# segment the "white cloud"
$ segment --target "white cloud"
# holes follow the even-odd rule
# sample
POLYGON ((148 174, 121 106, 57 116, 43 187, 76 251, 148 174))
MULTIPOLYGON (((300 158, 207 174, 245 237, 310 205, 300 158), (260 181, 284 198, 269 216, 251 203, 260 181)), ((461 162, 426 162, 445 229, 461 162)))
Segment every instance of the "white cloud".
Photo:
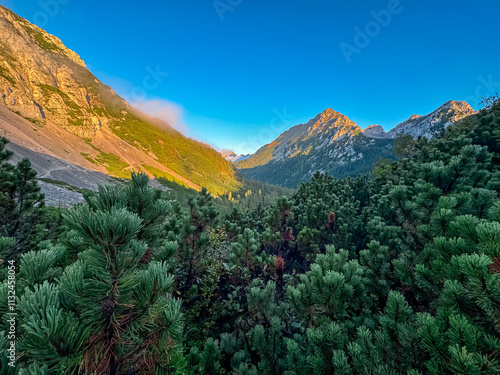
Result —
POLYGON ((148 100, 130 103, 131 106, 151 117, 159 119, 169 124, 173 128, 185 135, 189 135, 189 129, 184 120, 184 108, 179 104, 163 99, 155 99, 153 100, 148 100))

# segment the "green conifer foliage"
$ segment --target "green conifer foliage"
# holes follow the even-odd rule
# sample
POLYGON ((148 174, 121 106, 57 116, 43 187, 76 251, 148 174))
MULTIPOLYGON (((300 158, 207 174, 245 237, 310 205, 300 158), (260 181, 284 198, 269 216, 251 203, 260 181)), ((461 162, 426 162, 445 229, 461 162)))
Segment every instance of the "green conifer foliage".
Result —
POLYGON ((44 196, 40 192, 40 188, 37 184, 36 179, 37 172, 31 168, 31 164, 28 159, 24 159, 15 166, 8 163, 13 153, 4 147, 9 141, 4 138, 0 138, 0 235, 16 239, 15 245, 10 248, 9 252, 0 255, 6 259, 14 259, 18 253, 25 252, 31 249, 34 234, 38 224, 41 223, 44 203, 44 196))
MULTIPOLYGON (((19 274, 20 282, 27 286, 19 301, 19 309, 23 317, 21 328, 23 335, 20 343, 21 361, 31 368, 51 374, 74 373, 122 374, 181 373, 184 367, 182 340, 183 320, 180 301, 172 297, 173 280, 166 260, 152 260, 147 256, 148 248, 145 237, 159 247, 168 245, 161 238, 161 232, 156 235, 143 229, 143 219, 126 208, 118 197, 140 195, 151 198, 151 206, 140 213, 153 222, 164 218, 165 203, 158 199, 153 213, 147 211, 155 205, 145 179, 141 176, 136 176, 130 187, 103 189, 89 199, 89 203, 74 208, 65 213, 65 221, 73 237, 71 241, 79 250, 76 261, 62 270, 58 267, 64 252, 64 248, 53 246, 36 253, 28 253, 22 257, 19 274)), ((131 210, 140 211, 136 206, 130 205, 131 210)), ((158 248, 158 254, 169 253, 158 248)))
MULTIPOLYGON (((163 193, 149 188, 146 176, 133 174, 129 186, 106 186, 86 196, 86 203, 64 211, 63 235, 46 239, 49 228, 34 227, 34 237, 23 231, 0 238, 0 250, 4 255, 20 244, 20 238, 43 239, 36 247, 17 256, 19 374, 182 374, 295 375, 324 374, 367 375, 495 375, 500 373, 500 174, 498 151, 499 117, 492 107, 443 132, 439 138, 410 140, 402 147, 399 161, 385 163, 373 175, 341 180, 317 172, 290 197, 280 197, 266 207, 254 188, 240 192, 239 200, 253 208, 233 207, 234 201, 221 203, 204 190, 185 202, 168 202, 163 193)), ((36 192, 29 166, 9 166, 5 162, 10 156, 0 139, 0 190, 0 206, 4 210, 17 204, 8 193, 19 176, 27 176, 26 191, 36 192)), ((5 268, 0 269, 0 350, 6 350, 7 273, 5 268)), ((24 215, 18 228, 30 222, 30 214, 24 215)), ((1 373, 8 373, 5 360, 0 359, 1 373)), ((36 202, 28 211, 35 212, 36 202)))
POLYGON ((318 255, 315 263, 311 265, 311 270, 300 277, 301 283, 296 287, 290 287, 287 292, 291 304, 300 317, 308 319, 310 325, 319 325, 324 317, 337 322, 344 321, 347 327, 352 324, 348 322, 354 319, 358 320, 363 318, 363 310, 369 302, 366 298, 366 285, 368 281, 364 275, 364 270, 356 260, 348 260, 349 256, 346 250, 335 251, 334 246, 328 246, 325 254, 318 255))
POLYGON ((179 269, 183 273, 179 277, 180 289, 184 295, 190 294, 195 297, 199 286, 202 282, 201 277, 214 254, 210 254, 211 248, 209 242, 209 236, 210 230, 215 219, 219 213, 213 204, 213 199, 206 189, 203 189, 196 198, 190 198, 188 202, 188 213, 183 213, 178 206, 176 216, 171 218, 167 224, 168 236, 170 240, 177 241, 179 247, 178 254, 179 259, 184 268, 179 269))

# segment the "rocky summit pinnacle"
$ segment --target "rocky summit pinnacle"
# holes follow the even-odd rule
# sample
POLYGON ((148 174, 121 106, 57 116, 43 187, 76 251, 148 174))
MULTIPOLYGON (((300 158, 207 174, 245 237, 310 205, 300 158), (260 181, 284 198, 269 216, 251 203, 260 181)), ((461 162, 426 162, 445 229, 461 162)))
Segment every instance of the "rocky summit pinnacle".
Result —
POLYGON ((341 115, 341 114, 337 112, 330 108, 329 108, 325 110, 318 116, 320 116, 323 121, 324 119, 324 121, 332 118, 333 117, 341 115))
POLYGON ((308 138, 316 136, 322 139, 329 138, 331 142, 338 138, 345 135, 350 135, 361 132, 361 130, 357 125, 346 116, 331 109, 327 109, 304 125, 298 125, 297 130, 302 130, 299 136, 299 140, 305 141, 308 138))
POLYGON ((266 164, 271 161, 276 162, 282 160, 296 157, 300 155, 308 155, 314 148, 321 148, 342 138, 352 136, 361 133, 361 129, 352 121, 346 116, 331 109, 327 109, 306 123, 297 125, 284 132, 273 142, 263 147, 248 159, 237 161, 237 168, 252 168, 253 166, 266 164))

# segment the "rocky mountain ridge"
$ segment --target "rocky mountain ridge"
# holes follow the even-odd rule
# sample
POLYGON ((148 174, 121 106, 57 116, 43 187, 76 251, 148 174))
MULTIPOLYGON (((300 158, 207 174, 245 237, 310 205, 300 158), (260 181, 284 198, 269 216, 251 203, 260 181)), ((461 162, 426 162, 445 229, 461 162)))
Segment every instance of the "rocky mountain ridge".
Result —
MULTIPOLYGON (((92 138, 98 129, 109 122, 110 118, 105 113, 105 107, 98 96, 104 95, 117 96, 110 88, 103 85, 87 70, 84 62, 76 53, 66 48, 58 38, 51 35, 5 8, 0 6, 0 79, 0 102, 10 109, 35 123, 43 124, 48 120, 83 138, 92 138)), ((127 107, 123 99, 120 104, 127 107)))
POLYGON ((234 152, 234 151, 226 149, 224 149, 220 151, 222 155, 224 158, 225 159, 234 163, 235 162, 249 158, 252 155, 248 154, 245 155, 241 154, 239 155, 234 152))
POLYGON ((339 140, 362 133, 362 129, 347 117, 331 109, 327 109, 308 122, 304 124, 297 125, 284 132, 275 140, 271 143, 262 147, 254 154, 247 159, 237 162, 237 167, 241 169, 249 168, 265 164, 272 160, 281 160, 287 158, 292 158, 301 155, 307 155, 314 149, 320 149, 339 140))
POLYGON ((476 112, 465 102, 449 101, 426 116, 414 115, 387 132, 379 125, 373 125, 363 130, 346 116, 331 109, 327 109, 306 123, 297 125, 284 132, 272 142, 262 147, 247 159, 234 163, 244 177, 294 188, 306 180, 317 170, 327 172, 337 177, 345 177, 368 172, 379 157, 393 159, 392 144, 398 135, 420 136, 430 138, 438 135, 441 130, 461 119, 476 112), (281 173, 277 172, 283 170, 287 172, 281 173))
POLYGON ((414 115, 407 120, 397 125, 387 133, 391 138, 395 138, 399 135, 410 135, 415 138, 421 136, 426 138, 430 138, 438 136, 441 130, 453 124, 463 118, 476 113, 467 102, 461 101, 454 101, 450 100, 434 111, 424 116, 414 115))
MULTIPOLYGON (((141 171, 151 176, 164 177, 195 189, 205 186, 214 194, 225 193, 239 188, 240 184, 233 166, 216 151, 206 144, 187 138, 164 122, 150 118, 132 108, 109 87, 105 85, 90 72, 81 58, 74 52, 64 46, 60 40, 0 5, 0 105, 29 121, 16 130, 10 125, 11 142, 15 143, 44 134, 47 143, 41 146, 44 150, 72 163, 117 177, 128 177, 132 170, 141 171)), ((10 115, 9 121, 20 121, 10 115)), ((10 124, 4 123, 3 130, 10 124)))

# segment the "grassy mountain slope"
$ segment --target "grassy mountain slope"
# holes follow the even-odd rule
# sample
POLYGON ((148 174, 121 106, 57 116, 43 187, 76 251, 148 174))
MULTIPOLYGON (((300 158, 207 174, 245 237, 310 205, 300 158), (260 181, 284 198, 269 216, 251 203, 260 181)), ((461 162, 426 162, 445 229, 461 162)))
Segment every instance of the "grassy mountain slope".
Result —
MULTIPOLYGON (((165 123, 158 126, 152 120, 132 108, 109 87, 100 82, 87 68, 78 55, 64 46, 60 40, 0 5, 0 103, 30 121, 39 132, 46 133, 55 141, 48 151, 59 154, 62 148, 78 153, 89 162, 91 168, 119 177, 126 177, 133 170, 140 170, 149 174, 164 177, 195 189, 205 186, 214 194, 221 194, 238 189, 241 184, 237 181, 234 166, 208 145, 185 137, 165 123), (75 135, 79 140, 70 144, 75 135)), ((10 138, 15 143, 17 138, 10 138)))

